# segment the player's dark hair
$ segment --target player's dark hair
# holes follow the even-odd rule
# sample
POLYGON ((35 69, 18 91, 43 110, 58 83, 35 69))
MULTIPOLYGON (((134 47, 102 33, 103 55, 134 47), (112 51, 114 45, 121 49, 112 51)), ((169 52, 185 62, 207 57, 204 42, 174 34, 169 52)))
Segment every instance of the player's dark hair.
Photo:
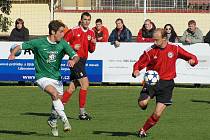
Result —
POLYGON ((83 12, 81 15, 81 20, 82 20, 84 16, 90 17, 91 19, 91 14, 87 12, 83 12))
POLYGON ((50 35, 54 34, 51 32, 54 31, 56 33, 58 31, 60 27, 65 27, 65 25, 61 22, 58 20, 52 20, 49 24, 48 26, 49 30, 49 35, 50 35))
POLYGON ((96 19, 95 23, 99 23, 99 21, 102 25, 102 19, 96 19))
POLYGON ((15 28, 17 28, 17 24, 22 24, 22 27, 24 27, 24 23, 23 19, 19 18, 17 20, 16 18, 15 24, 15 28))

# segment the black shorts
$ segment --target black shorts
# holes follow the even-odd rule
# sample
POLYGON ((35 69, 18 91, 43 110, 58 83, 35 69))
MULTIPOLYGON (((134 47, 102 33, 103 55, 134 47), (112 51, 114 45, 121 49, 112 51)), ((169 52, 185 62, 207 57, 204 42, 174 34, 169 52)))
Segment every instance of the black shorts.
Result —
POLYGON ((83 77, 87 77, 86 71, 85 68, 86 60, 88 59, 80 58, 79 62, 75 64, 73 68, 70 68, 71 74, 70 75, 70 79, 71 81, 83 78, 83 77))
POLYGON ((162 103, 166 105, 171 105, 172 103, 172 94, 175 84, 174 85, 174 80, 161 80, 154 86, 152 86, 145 84, 141 92, 140 91, 140 95, 138 101, 142 101, 148 98, 149 95, 151 97, 149 98, 154 98, 154 96, 156 97, 156 101, 158 104, 158 102, 162 103))

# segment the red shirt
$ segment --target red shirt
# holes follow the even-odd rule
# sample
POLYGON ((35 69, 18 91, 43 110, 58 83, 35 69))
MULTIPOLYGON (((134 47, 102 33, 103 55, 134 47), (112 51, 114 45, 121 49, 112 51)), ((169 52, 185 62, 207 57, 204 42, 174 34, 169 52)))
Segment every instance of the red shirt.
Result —
POLYGON ((152 38, 144 38, 142 35, 142 31, 141 29, 138 33, 137 40, 137 42, 154 42, 154 39, 152 38))
POLYGON ((93 30, 89 29, 85 30, 80 26, 77 26, 71 29, 65 34, 64 38, 77 53, 79 57, 88 59, 88 50, 91 53, 95 51, 95 43, 93 43, 92 44, 91 39, 95 39, 95 35, 93 30), (79 50, 75 50, 75 46, 76 44, 80 44, 80 46, 79 50))
POLYGON ((92 28, 95 33, 96 38, 97 42, 108 42, 109 34, 108 29, 104 26, 102 26, 100 30, 97 30, 96 27, 94 27, 92 28), (99 37, 104 37, 100 40, 98 40, 99 37))
POLYGON ((179 58, 183 59, 187 61, 191 59, 193 59, 195 62, 195 66, 198 62, 196 56, 186 51, 182 48, 180 46, 169 43, 168 42, 165 48, 154 47, 156 46, 154 45, 152 46, 141 55, 138 61, 134 64, 133 68, 133 72, 136 70, 141 70, 146 67, 147 67, 147 70, 153 70, 157 71, 160 77, 160 79, 165 80, 171 80, 176 77, 176 60, 179 58))

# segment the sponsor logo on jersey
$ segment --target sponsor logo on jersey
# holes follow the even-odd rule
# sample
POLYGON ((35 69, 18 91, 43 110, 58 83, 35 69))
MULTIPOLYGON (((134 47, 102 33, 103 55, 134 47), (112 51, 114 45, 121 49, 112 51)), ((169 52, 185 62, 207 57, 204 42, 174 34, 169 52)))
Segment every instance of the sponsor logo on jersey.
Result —
POLYGON ((168 52, 168 56, 169 58, 173 58, 174 55, 173 52, 168 52))

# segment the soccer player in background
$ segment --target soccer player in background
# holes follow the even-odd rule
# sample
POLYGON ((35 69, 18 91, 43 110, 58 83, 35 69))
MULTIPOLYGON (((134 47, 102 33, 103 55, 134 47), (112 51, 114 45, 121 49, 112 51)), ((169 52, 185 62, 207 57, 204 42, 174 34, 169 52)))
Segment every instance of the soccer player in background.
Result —
POLYGON ((57 20, 54 20, 49 23, 48 28, 49 26, 49 36, 37 39, 36 39, 26 42, 19 46, 16 46, 7 59, 12 60, 16 59, 15 58, 15 54, 20 50, 31 49, 34 53, 35 72, 36 82, 40 88, 51 96, 52 102, 52 111, 51 115, 48 120, 48 124, 51 128, 51 133, 52 131, 53 136, 58 136, 57 121, 59 117, 63 123, 63 130, 66 132, 71 130, 71 127, 64 111, 64 106, 61 101, 60 99, 62 98, 63 92, 63 85, 61 80, 60 67, 62 59, 66 53, 71 58, 68 62, 69 66, 72 67, 79 61, 79 58, 76 53, 63 38, 64 34, 63 30, 64 30, 65 25, 57 20))
POLYGON ((143 87, 139 97, 138 102, 139 105, 144 111, 147 107, 148 101, 154 97, 155 95, 156 97, 156 105, 153 113, 152 114, 145 123, 142 128, 139 129, 138 136, 141 137, 146 137, 147 133, 147 131, 157 123, 163 112, 166 108, 168 106, 172 104, 172 95, 173 89, 175 85, 174 83, 174 79, 176 76, 176 60, 179 58, 183 59, 188 62, 191 66, 195 66, 198 62, 196 56, 184 50, 184 49, 177 45, 167 42, 166 37, 166 33, 164 29, 160 28, 156 29, 153 35, 154 43, 154 44, 141 55, 138 61, 134 64, 133 69, 133 74, 132 72, 133 77, 136 77, 140 75, 140 71, 144 68, 146 67, 147 70, 153 70, 157 71, 160 77, 160 79, 156 86, 152 86, 145 84, 143 87))
POLYGON ((79 106, 80 110, 79 117, 80 120, 89 120, 92 118, 86 113, 85 108, 87 92, 89 85, 89 81, 86 73, 85 66, 88 56, 88 52, 93 53, 95 50, 96 41, 94 33, 94 31, 88 28, 91 20, 91 16, 88 12, 84 12, 81 16, 81 21, 80 25, 73 28, 64 36, 64 38, 77 53, 80 58, 79 63, 75 64, 73 68, 70 68, 71 72, 70 81, 70 83, 67 89, 64 93, 63 99, 62 100, 63 104, 67 103, 73 92, 74 92, 78 85, 82 86, 81 87, 79 93, 79 106))

